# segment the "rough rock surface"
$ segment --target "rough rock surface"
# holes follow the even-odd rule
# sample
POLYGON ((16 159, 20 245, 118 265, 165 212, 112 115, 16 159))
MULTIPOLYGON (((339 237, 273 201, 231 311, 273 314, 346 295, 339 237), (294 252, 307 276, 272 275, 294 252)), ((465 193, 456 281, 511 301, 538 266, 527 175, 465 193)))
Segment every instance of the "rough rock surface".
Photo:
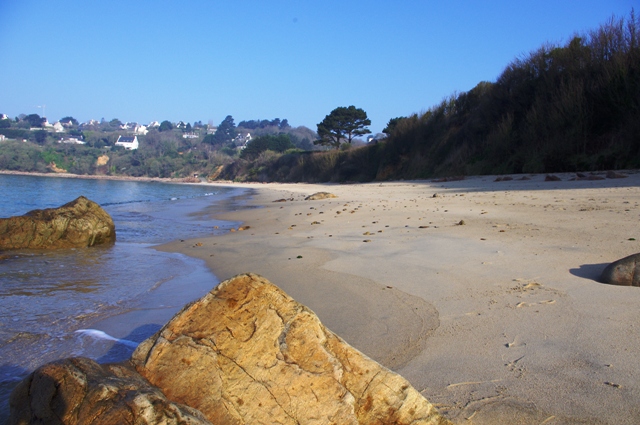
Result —
POLYGON ((80 195, 80 197, 58 208, 31 211, 22 216, 18 216, 7 218, 0 218, 0 249, 49 249, 89 247, 95 245, 115 242, 116 236, 114 223, 110 215, 96 203, 80 195))
POLYGON ((319 200, 331 198, 337 198, 337 196, 331 193, 327 192, 318 192, 313 194, 306 197, 305 200, 319 200))
POLYGON ((139 373, 162 390, 168 399, 197 408, 214 424, 449 424, 424 397, 403 378, 378 364, 350 346, 322 325, 314 313, 288 296, 274 285, 257 275, 246 274, 227 280, 201 299, 187 306, 155 335, 142 343, 133 354, 132 361, 139 373))
POLYGON ((640 286, 640 253, 637 253, 616 261, 608 265, 603 271, 601 275, 601 282, 609 284, 625 286, 640 286))
POLYGON ((105 425, 132 424, 150 424, 185 425, 210 424, 202 414, 194 409, 168 401, 158 389, 151 386, 134 370, 123 365, 104 366, 85 358, 71 358, 42 366, 20 383, 11 396, 11 415, 8 421, 8 425, 29 424, 65 424, 69 425, 82 424, 105 425))

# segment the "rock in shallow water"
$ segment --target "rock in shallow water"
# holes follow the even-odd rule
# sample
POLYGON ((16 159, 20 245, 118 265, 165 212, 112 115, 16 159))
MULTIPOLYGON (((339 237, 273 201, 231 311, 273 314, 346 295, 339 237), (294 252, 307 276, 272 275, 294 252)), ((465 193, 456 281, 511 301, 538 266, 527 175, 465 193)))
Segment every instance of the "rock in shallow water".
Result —
POLYGON ((116 236, 114 223, 110 215, 96 203, 80 195, 80 197, 58 208, 31 211, 22 216, 18 216, 7 218, 0 218, 0 249, 51 249, 88 247, 101 244, 107 244, 115 242, 116 236))
POLYGON ((79 425, 83 424, 104 425, 131 424, 203 425, 210 424, 202 414, 194 409, 168 401, 161 391, 153 387, 131 368, 123 365, 100 365, 90 359, 82 358, 73 358, 51 363, 41 367, 20 383, 11 396, 11 414, 7 425, 30 424, 52 424, 79 425))
POLYGON ((141 418, 154 418, 147 423, 159 423, 173 414, 177 419, 166 423, 196 424, 202 418, 184 405, 199 410, 212 424, 372 424, 450 425, 423 396, 404 379, 359 352, 323 326, 315 314, 262 277, 246 273, 227 280, 201 299, 188 305, 178 313, 156 334, 139 345, 130 360, 140 375, 123 365, 100 366, 86 359, 73 359, 44 366, 20 384, 12 396, 11 424, 45 423, 32 420, 54 412, 62 424, 76 424, 80 414, 96 423, 144 423, 141 418), (107 422, 116 413, 127 420, 107 422), (133 381, 133 385, 124 380, 119 382, 121 375, 133 381), (145 387, 143 377, 154 387, 145 387), (150 406, 146 411, 139 410, 140 405, 150 406))

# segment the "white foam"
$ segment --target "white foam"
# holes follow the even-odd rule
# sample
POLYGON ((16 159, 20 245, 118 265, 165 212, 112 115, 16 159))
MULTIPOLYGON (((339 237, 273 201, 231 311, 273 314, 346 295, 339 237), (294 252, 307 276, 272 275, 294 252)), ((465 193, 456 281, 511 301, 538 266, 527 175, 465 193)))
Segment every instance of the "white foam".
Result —
POLYGON ((119 339, 112 336, 102 331, 94 329, 80 329, 74 332, 84 335, 89 336, 93 338, 117 342, 118 343, 129 347, 136 348, 139 344, 139 343, 132 341, 124 339, 119 339))

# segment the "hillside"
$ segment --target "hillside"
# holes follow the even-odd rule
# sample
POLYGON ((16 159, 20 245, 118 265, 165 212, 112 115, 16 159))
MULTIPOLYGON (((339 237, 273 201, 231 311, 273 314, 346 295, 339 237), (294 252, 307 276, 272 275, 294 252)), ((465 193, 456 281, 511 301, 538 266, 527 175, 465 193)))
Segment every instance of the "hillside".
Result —
POLYGON ((368 146, 339 151, 264 156, 252 162, 238 160, 226 167, 220 178, 243 180, 274 181, 359 181, 430 178, 439 176, 605 170, 605 169, 640 168, 640 21, 632 11, 628 18, 612 19, 597 29, 584 34, 575 35, 563 45, 547 44, 509 64, 495 82, 481 82, 469 92, 454 94, 422 113, 390 121, 389 136, 386 140, 368 146))

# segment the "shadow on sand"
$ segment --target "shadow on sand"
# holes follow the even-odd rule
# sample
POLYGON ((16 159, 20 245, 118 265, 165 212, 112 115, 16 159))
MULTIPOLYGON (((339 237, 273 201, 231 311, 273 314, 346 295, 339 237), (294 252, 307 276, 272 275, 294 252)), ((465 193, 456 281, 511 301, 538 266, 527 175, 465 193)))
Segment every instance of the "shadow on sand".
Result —
POLYGON ((585 264, 581 265, 577 268, 573 268, 568 271, 575 276, 583 278, 592 280, 597 282, 602 283, 600 279, 602 272, 610 263, 602 263, 598 264, 585 264))

